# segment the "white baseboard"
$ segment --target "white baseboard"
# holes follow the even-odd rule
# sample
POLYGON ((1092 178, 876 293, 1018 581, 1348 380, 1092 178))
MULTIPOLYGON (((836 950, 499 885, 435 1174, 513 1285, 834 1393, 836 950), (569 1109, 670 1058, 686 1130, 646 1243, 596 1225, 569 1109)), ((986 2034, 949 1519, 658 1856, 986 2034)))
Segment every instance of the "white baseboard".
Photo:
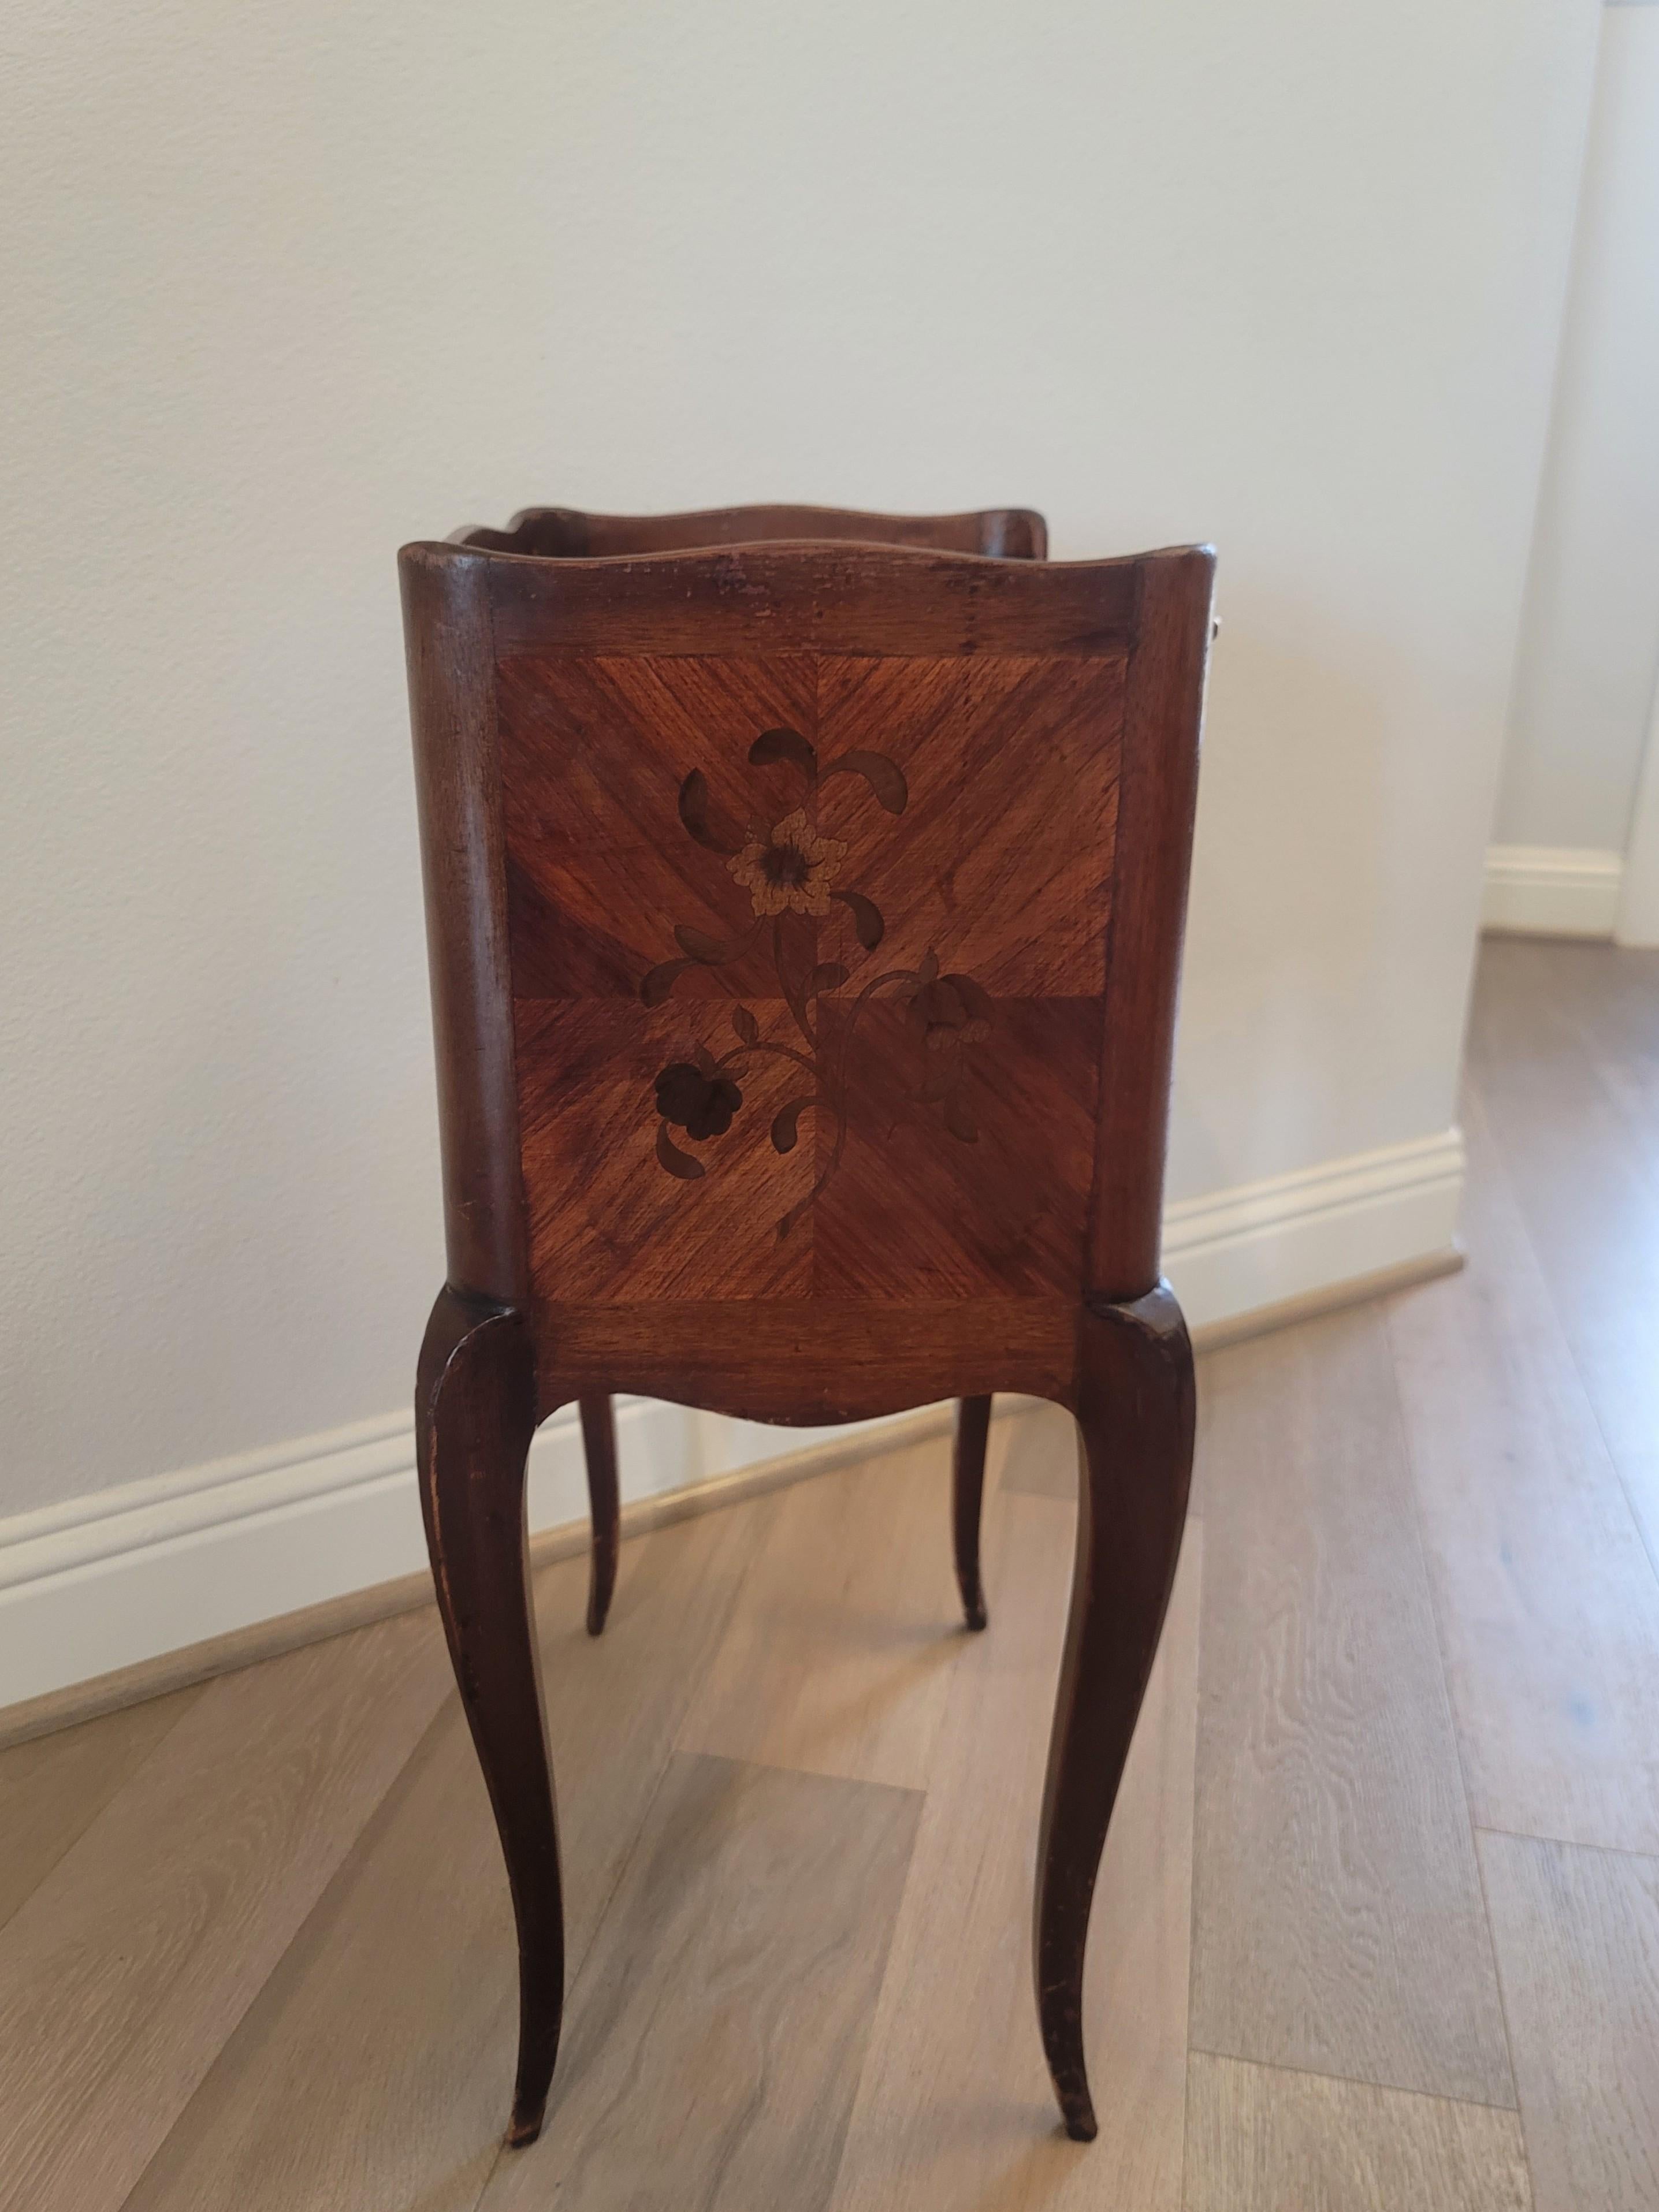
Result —
POLYGON ((1561 937, 1611 938, 1619 912, 1624 860, 1619 852, 1587 848, 1492 846, 1486 852, 1481 920, 1483 929, 1503 933, 1561 937))
MULTIPOLYGON (((412 1415, 398 1413, 295 1440, 288 1444, 120 1486, 0 1522, 0 1706, 12 1704, 425 1568, 426 1554, 415 1475, 412 1415)), ((617 1402, 618 1446, 629 1498, 679 1488, 700 1477, 701 1419, 658 1401, 623 1399, 617 1402)), ((529 1467, 532 1529, 557 1526, 586 1510, 580 1434, 574 1406, 552 1418, 536 1436, 529 1467)))
POLYGON ((1455 1246, 1465 1166, 1462 1132, 1452 1127, 1431 1137, 1401 1143, 1168 1206, 1164 1223, 1163 1266, 1195 1332, 1362 1277, 1383 1274, 1455 1246))
MULTIPOLYGON (((0 1706, 9 1706, 422 1570, 425 1563, 410 1416, 398 1413, 112 1489, 0 1522, 0 1706)), ((1165 1218, 1165 1267, 1192 1324, 1198 1330, 1446 1253, 1454 1244, 1464 1157, 1455 1130, 1172 1206, 1165 1218)), ((624 1500, 673 1492, 803 1445, 831 1431, 769 1430, 644 1399, 619 1399, 616 1411, 624 1500)), ((532 1449, 530 1523, 534 1531, 578 1520, 586 1508, 580 1430, 573 1407, 544 1424, 532 1449)))

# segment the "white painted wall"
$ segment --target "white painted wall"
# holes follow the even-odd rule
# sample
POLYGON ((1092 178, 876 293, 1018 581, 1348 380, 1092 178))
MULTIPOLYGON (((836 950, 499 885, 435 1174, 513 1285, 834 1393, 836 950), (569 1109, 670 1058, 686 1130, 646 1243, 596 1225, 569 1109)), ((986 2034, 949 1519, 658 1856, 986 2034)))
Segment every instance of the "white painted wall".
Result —
MULTIPOLYGON (((1605 9, 1583 191, 1494 838, 1501 848, 1599 851, 1613 869, 1626 844, 1659 667, 1659 7, 1647 2, 1605 9)), ((1603 935, 1613 927, 1617 878, 1594 913, 1603 935)))
POLYGON ((809 10, 748 0, 565 0, 565 5, 173 0, 132 11, 48 0, 15 13, 0 188, 10 241, 1 321, 8 726, 0 878, 9 911, 0 990, 2 1512, 241 1453, 268 1473, 285 1443, 400 1408, 440 1261, 429 1051, 393 549, 536 499, 629 508, 782 497, 919 508, 1020 501, 1047 509, 1062 556, 1214 537, 1226 626, 1214 682, 1175 1133, 1175 1199, 1251 1185, 1240 1219, 1285 1189, 1352 1191, 1410 1161, 1455 1193, 1454 1075, 1580 159, 1596 12, 1590 0, 1397 0, 1388 9, 1237 0, 857 0, 809 10))
POLYGON ((1621 896, 1614 933, 1619 942, 1630 947, 1659 948, 1659 696, 1656 692, 1648 730, 1622 873, 1621 896))

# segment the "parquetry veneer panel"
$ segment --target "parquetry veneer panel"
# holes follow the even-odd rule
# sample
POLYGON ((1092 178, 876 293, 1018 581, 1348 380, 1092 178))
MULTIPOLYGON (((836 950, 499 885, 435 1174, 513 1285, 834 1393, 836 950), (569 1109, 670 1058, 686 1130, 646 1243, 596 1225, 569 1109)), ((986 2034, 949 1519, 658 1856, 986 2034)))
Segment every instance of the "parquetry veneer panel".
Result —
POLYGON ((553 655, 506 662, 498 687, 518 1099, 535 1294, 544 1299, 966 1297, 999 1291, 1080 1295, 1099 1071, 1123 700, 1122 660, 956 656, 926 660, 793 654, 757 659, 553 655), (659 1111, 654 1086, 681 1067, 692 1115, 722 1080, 718 1131, 659 1111), (768 882, 768 865, 796 871, 802 880, 768 882))

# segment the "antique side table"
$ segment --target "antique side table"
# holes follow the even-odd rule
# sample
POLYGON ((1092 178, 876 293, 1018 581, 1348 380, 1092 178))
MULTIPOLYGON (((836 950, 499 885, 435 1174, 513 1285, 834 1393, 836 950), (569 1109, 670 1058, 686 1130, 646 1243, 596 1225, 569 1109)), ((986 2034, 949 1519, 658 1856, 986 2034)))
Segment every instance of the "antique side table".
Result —
POLYGON ((939 519, 755 507, 684 517, 611 518, 546 508, 400 555, 428 902, 449 1265, 419 1362, 416 1402, 422 1495, 440 1607, 507 1861, 520 1942, 520 2040, 510 2141, 539 2131, 557 2046, 564 1974, 559 1856, 525 1561, 524 1468, 535 1425, 574 1400, 581 1408, 595 1513, 590 1627, 601 1626, 615 1571, 617 1500, 610 1393, 633 1390, 747 1418, 804 1424, 854 1419, 957 1396, 955 1549, 969 1625, 983 1624, 976 1532, 990 1394, 1018 1390, 1067 1406, 1084 1437, 1077 1562, 1040 1832, 1035 1940, 1039 2025, 1067 2131, 1095 2134, 1080 2027, 1084 1954, 1097 1867, 1169 1595, 1184 1520, 1194 1423, 1191 1350, 1157 1260, 1170 1060, 1214 560, 1204 546, 1103 562, 1048 563, 1041 519, 1018 510, 939 519))

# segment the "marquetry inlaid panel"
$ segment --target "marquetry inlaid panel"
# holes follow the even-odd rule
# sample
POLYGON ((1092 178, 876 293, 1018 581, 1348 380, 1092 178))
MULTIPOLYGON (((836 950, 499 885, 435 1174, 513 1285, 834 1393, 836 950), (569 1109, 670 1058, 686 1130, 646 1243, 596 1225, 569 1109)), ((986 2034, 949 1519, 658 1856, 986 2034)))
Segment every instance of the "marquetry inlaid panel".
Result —
POLYGON ((1101 1025, 1123 705, 1122 661, 1091 656, 853 659, 794 653, 763 658, 520 656, 500 663, 498 688, 518 1085, 534 1284, 541 1298, 568 1303, 1077 1296, 1080 1292, 1102 1054, 1101 1025))

